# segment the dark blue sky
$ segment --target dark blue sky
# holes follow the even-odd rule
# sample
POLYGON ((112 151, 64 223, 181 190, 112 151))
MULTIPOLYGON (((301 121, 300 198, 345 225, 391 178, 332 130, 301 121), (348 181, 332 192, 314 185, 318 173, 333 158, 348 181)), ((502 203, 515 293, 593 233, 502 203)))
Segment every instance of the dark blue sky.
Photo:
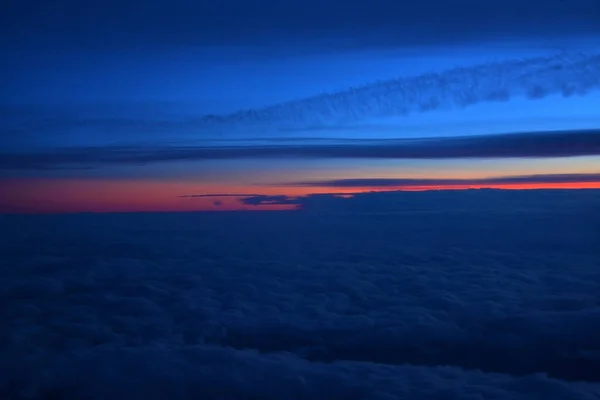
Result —
POLYGON ((433 0, 411 1, 385 0, 308 0, 304 1, 258 0, 251 1, 237 0, 207 1, 179 0, 132 0, 76 1, 72 0, 36 1, 9 0, 3 4, 1 23, 5 40, 19 47, 34 45, 53 45, 116 50, 135 48, 148 51, 181 47, 215 45, 262 45, 266 43, 292 44, 337 39, 351 46, 418 45, 512 35, 521 37, 588 33, 597 31, 599 22, 599 6, 597 0, 514 0, 492 1, 466 0, 433 0))
MULTIPOLYGON (((247 1, 242 0, 208 1, 178 0, 33 1, 7 0, 0 8, 0 41, 5 55, 0 82, 4 95, 3 103, 57 103, 89 101, 126 102, 131 99, 137 101, 179 101, 192 98, 197 102, 199 87, 192 82, 187 94, 179 79, 189 80, 192 68, 196 75, 208 75, 215 66, 227 75, 223 67, 233 68, 236 64, 263 63, 265 58, 279 66, 283 59, 313 56, 366 51, 391 51, 462 46, 466 43, 518 43, 522 47, 542 45, 556 50, 569 49, 588 40, 596 41, 600 26, 600 2, 593 0, 500 1, 450 0, 401 1, 395 0, 323 0, 293 1, 271 0, 247 1), (177 96, 166 91, 164 86, 177 86, 177 96)), ((388 78, 390 73, 363 67, 366 80, 388 78)), ((328 89, 340 89, 355 82, 346 80, 328 89)), ((321 60, 324 65, 333 60, 321 60)))

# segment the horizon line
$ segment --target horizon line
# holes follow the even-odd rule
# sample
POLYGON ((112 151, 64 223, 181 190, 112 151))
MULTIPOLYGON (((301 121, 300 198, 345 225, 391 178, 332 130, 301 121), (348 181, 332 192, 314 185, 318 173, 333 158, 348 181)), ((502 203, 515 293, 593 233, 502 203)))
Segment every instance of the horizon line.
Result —
MULTIPOLYGON (((222 208, 216 207, 201 209, 146 209, 134 210, 124 209, 120 210, 116 209, 104 210, 99 209, 93 210, 63 210, 37 209, 6 211, 0 210, 0 217, 11 216, 35 216, 95 214, 154 214, 185 213, 200 213, 209 214, 232 213, 279 212, 285 211, 294 212, 301 212, 305 210, 299 204, 281 203, 254 203, 250 202, 246 203, 240 201, 240 208, 222 208), (253 207, 244 209, 244 205, 253 207)), ((415 193, 452 192, 543 192, 596 191, 600 192, 600 184, 596 187, 532 187, 528 188, 516 187, 506 187, 502 188, 492 187, 448 188, 414 189, 375 190, 340 193, 310 193, 299 196, 288 196, 283 194, 278 196, 266 195, 258 195, 249 198, 260 197, 281 197, 287 199, 305 199, 311 197, 325 196, 353 198, 357 195, 363 195, 387 193, 415 193)), ((193 200, 188 194, 188 199, 193 200)), ((186 197, 176 196, 182 198, 186 197)))

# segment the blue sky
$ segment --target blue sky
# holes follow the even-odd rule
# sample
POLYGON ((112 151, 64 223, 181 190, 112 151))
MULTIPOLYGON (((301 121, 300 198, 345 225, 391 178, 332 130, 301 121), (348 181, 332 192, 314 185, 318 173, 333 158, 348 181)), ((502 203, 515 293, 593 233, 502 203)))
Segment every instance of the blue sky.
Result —
MULTIPOLYGON (((377 0, 367 5, 358 1, 296 4, 269 1, 212 3, 179 1, 81 3, 63 0, 51 3, 9 2, 4 15, 2 47, 9 56, 1 66, 0 177, 8 182, 23 179, 155 180, 158 186, 164 179, 193 184, 196 192, 211 192, 214 182, 233 187, 282 184, 282 172, 297 181, 366 178, 409 178, 417 176, 438 179, 451 175, 459 179, 514 175, 598 173, 598 134, 588 134, 577 152, 550 158, 546 150, 515 157, 473 154, 477 161, 463 157, 406 159, 394 157, 310 157, 320 148, 289 157, 289 146, 361 146, 361 140, 384 139, 390 140, 549 132, 575 133, 600 127, 600 35, 596 1, 490 2, 430 0, 416 4, 377 0), (245 148, 234 156, 203 157, 180 155, 180 151, 209 152, 234 146, 245 148), (255 156, 264 146, 284 147, 279 158, 255 156), (123 161, 123 146, 127 146, 127 161, 123 161)), ((377 144, 387 148, 393 141, 377 144)))

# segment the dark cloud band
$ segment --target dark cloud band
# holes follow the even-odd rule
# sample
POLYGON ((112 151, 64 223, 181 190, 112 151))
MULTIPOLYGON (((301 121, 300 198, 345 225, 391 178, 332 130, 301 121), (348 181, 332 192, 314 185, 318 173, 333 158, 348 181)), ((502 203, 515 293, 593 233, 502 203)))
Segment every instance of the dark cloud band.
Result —
POLYGON ((334 144, 209 147, 183 147, 163 148, 141 147, 115 147, 59 149, 52 152, 26 153, 0 153, 0 170, 47 169, 71 169, 75 167, 98 167, 104 165, 120 165, 127 164, 142 165, 162 162, 243 159, 289 159, 293 158, 350 159, 429 159, 544 158, 600 155, 600 129, 592 130, 552 132, 532 132, 478 136, 404 140, 357 141, 334 144))
MULTIPOLYGON (((91 132, 110 132, 113 142, 119 137, 120 143, 137 142, 149 137, 164 138, 164 132, 179 132, 188 137, 204 138, 208 137, 221 139, 233 136, 252 137, 279 136, 296 131, 322 131, 347 129, 370 120, 401 117, 411 114, 461 108, 483 103, 508 101, 516 97, 526 97, 534 101, 551 95, 578 96, 600 89, 600 54, 572 54, 563 53, 550 56, 502 61, 438 71, 432 73, 386 80, 331 93, 322 94, 271 105, 267 107, 245 110, 223 115, 206 115, 184 120, 160 120, 128 118, 84 118, 74 115, 59 116, 31 111, 31 115, 21 115, 4 118, 0 125, 0 144, 8 145, 29 136, 39 138, 54 135, 60 137, 66 133, 83 136, 91 132)), ((3 112, 17 113, 12 109, 3 112)))
POLYGON ((291 186, 325 187, 340 188, 374 188, 397 187, 410 187, 425 186, 434 187, 439 186, 443 187, 460 186, 504 185, 527 184, 548 184, 591 183, 595 182, 600 183, 600 173, 592 173, 590 174, 551 174, 508 176, 476 179, 388 179, 383 178, 363 179, 344 179, 317 181, 298 182, 289 184, 291 186))
POLYGON ((270 205, 295 205, 299 209, 333 212, 346 211, 367 211, 414 210, 418 208, 434 210, 448 210, 456 207, 478 209, 483 204, 504 207, 508 205, 507 200, 513 201, 514 210, 522 205, 519 201, 531 202, 532 197, 536 199, 535 206, 543 208, 548 202, 565 201, 565 210, 589 209, 594 216, 599 212, 597 196, 600 192, 598 189, 566 190, 555 189, 523 190, 486 189, 470 191, 471 195, 464 195, 465 190, 438 190, 419 192, 397 190, 348 193, 341 195, 337 193, 330 193, 310 194, 305 196, 267 195, 257 195, 238 199, 242 204, 255 206, 270 205), (537 192, 532 194, 527 192, 537 192), (578 194, 573 192, 582 192, 578 194))

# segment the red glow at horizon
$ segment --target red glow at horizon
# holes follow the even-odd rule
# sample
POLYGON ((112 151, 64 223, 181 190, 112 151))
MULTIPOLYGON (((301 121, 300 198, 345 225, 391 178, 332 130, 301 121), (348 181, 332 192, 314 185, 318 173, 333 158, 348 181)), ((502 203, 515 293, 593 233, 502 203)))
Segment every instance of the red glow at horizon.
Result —
POLYGON ((4 189, 0 201, 0 213, 67 213, 90 212, 166 212, 189 211, 278 210, 293 210, 297 206, 291 205, 263 204, 259 206, 242 204, 239 197, 179 197, 184 195, 211 194, 233 194, 242 193, 266 195, 306 196, 311 194, 328 193, 357 193, 401 190, 410 191, 483 189, 507 189, 520 190, 543 189, 600 189, 600 182, 536 184, 462 185, 334 188, 335 187, 281 187, 217 185, 208 185, 189 182, 113 180, 35 179, 30 180, 4 180, 0 182, 4 189))

